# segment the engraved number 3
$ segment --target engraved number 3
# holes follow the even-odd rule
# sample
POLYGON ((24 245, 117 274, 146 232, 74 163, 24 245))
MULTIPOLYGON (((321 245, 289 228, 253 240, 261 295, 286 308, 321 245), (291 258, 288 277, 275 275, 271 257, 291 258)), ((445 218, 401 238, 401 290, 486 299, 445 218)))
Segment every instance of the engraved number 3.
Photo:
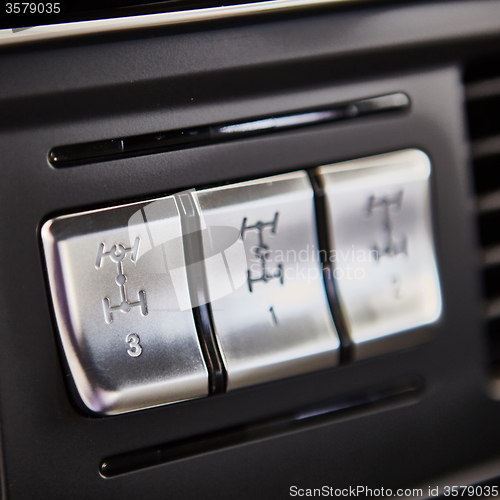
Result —
POLYGON ((132 333, 127 335, 125 340, 129 345, 130 343, 130 349, 126 350, 128 354, 133 357, 137 357, 141 355, 142 351, 142 347, 139 342, 140 342, 140 339, 138 335, 134 333, 132 333))

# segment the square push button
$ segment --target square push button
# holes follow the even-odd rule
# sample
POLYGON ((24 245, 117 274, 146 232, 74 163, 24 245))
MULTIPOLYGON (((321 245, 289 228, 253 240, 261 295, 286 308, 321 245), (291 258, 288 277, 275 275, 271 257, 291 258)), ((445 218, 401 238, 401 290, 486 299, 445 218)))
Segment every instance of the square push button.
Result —
POLYGON ((217 338, 228 375, 228 390, 282 378, 336 365, 339 360, 339 340, 327 302, 319 260, 312 186, 305 171, 201 191, 193 193, 200 211, 207 278, 217 338), (225 234, 229 242, 223 243, 218 236, 225 234))
POLYGON ((413 149, 320 167, 317 171, 323 185, 326 199, 330 245, 334 279, 346 326, 354 347, 354 358, 359 359, 415 344, 424 340, 425 332, 416 328, 437 321, 441 313, 442 302, 432 234, 429 179, 431 170, 430 159, 421 150, 413 149))
POLYGON ((185 267, 181 223, 177 205, 173 196, 148 202, 60 217, 47 221, 41 230, 55 314, 63 348, 80 398, 89 410, 104 414, 116 414, 208 395, 208 375, 198 340, 191 309, 185 267))

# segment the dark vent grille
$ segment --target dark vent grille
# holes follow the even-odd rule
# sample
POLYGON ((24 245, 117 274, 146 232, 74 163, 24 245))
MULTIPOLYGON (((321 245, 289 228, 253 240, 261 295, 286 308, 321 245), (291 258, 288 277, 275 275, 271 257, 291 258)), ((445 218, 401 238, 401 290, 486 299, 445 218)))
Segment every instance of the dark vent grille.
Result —
POLYGON ((483 290, 487 301, 486 316, 490 359, 496 372, 500 373, 500 301, 500 56, 483 61, 479 61, 468 65, 465 76, 468 119, 472 150, 475 188, 477 197, 480 242, 482 247, 483 275, 483 290))

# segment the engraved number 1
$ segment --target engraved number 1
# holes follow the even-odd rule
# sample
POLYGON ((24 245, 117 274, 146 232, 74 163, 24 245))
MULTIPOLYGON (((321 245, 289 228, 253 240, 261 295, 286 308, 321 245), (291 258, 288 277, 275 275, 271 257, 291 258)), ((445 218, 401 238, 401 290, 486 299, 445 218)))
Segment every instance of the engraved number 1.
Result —
POLYGON ((271 314, 271 323, 273 326, 277 326, 278 322, 273 306, 271 306, 269 310, 269 311, 271 314))
POLYGON ((138 335, 134 333, 127 335, 125 340, 130 346, 130 347, 127 351, 128 354, 132 357, 137 357, 141 355, 142 351, 142 347, 139 342, 140 342, 140 339, 138 335))

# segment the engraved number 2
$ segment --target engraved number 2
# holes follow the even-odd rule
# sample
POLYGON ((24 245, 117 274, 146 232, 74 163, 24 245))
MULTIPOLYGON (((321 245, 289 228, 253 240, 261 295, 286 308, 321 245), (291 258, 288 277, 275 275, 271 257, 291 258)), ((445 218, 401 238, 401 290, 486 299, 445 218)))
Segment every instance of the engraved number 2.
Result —
POLYGON ((125 340, 130 346, 130 347, 127 351, 128 354, 133 357, 137 357, 141 355, 142 351, 142 347, 139 342, 140 342, 140 339, 138 335, 134 333, 132 333, 127 335, 125 340))
POLYGON ((403 295, 401 290, 402 286, 402 280, 400 276, 399 275, 395 275, 392 280, 392 284, 394 285, 394 296, 397 300, 398 299, 402 298, 402 294, 403 295))

